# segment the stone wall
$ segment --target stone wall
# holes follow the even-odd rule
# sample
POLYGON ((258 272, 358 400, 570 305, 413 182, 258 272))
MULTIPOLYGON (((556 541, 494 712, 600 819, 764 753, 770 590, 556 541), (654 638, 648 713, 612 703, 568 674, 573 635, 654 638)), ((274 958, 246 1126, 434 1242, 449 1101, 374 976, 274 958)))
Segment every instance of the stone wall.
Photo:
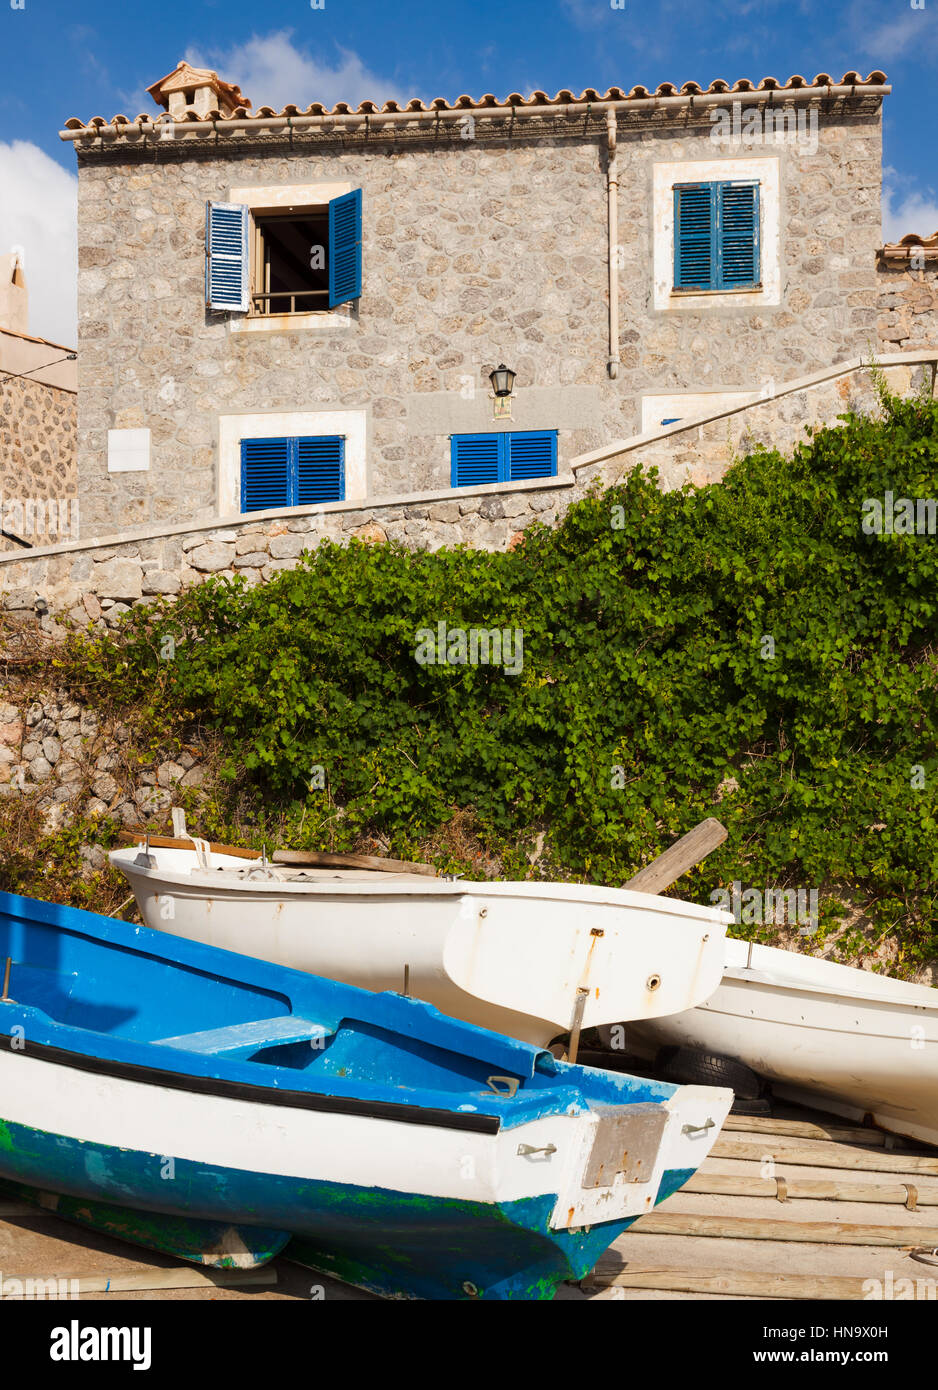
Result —
MULTIPOLYGON (((78 492, 76 450, 77 417, 75 392, 40 382, 18 379, 0 373, 0 526, 36 546, 49 545, 78 534, 76 503, 78 492)), ((0 551, 20 550, 14 542, 0 535, 0 551)))
POLYGON ((517 372, 514 429, 558 428, 561 472, 574 456, 639 430, 642 394, 698 390, 748 390, 855 355, 875 342, 877 316, 875 251, 880 241, 881 112, 839 106, 821 109, 817 150, 782 144, 728 151, 714 145, 706 113, 647 128, 640 122, 620 127, 618 146, 620 365, 617 380, 609 380, 606 154, 604 131, 582 136, 531 136, 522 129, 487 141, 385 142, 362 146, 275 140, 263 149, 227 141, 189 152, 183 139, 154 143, 142 152, 118 142, 103 156, 81 150, 79 179, 80 467, 83 537, 136 526, 218 517, 218 416, 248 412, 348 410, 367 411, 367 498, 449 486, 449 433, 512 427, 493 420, 486 372, 502 359, 517 372), (340 180, 363 188, 363 293, 343 326, 319 331, 233 333, 226 317, 203 308, 205 204, 243 186, 315 183, 340 180), (757 157, 779 160, 781 302, 688 307, 677 299, 664 311, 654 309, 652 179, 656 162, 757 157), (153 450, 149 472, 106 473, 107 430, 149 427, 153 450))
MULTIPOLYGON (((874 411, 879 403, 871 367, 858 364, 852 368, 788 383, 773 396, 696 423, 682 424, 649 436, 613 443, 574 462, 579 489, 596 480, 609 487, 640 460, 644 468, 657 467, 662 486, 669 490, 689 483, 699 486, 719 481, 731 462, 759 445, 789 453, 797 443, 804 441, 806 426, 835 425, 839 414, 874 411)), ((938 349, 932 348, 929 353, 908 353, 908 361, 895 360, 898 355, 882 356, 882 371, 890 391, 901 396, 922 391, 935 395, 938 349)))
MULTIPOLYGON (((612 443, 570 461, 570 471, 556 479, 400 496, 362 507, 340 503, 210 521, 149 528, 97 542, 81 541, 27 554, 0 556, 0 601, 7 612, 35 611, 38 597, 56 614, 67 614, 73 622, 115 621, 134 604, 177 593, 211 575, 242 576, 253 585, 295 565, 303 550, 313 550, 323 538, 342 543, 354 537, 371 542, 396 541, 418 550, 463 544, 489 550, 511 548, 534 521, 550 525, 597 483, 608 486, 636 464, 657 468, 664 488, 719 481, 734 460, 757 444, 788 451, 805 437, 805 426, 832 424, 846 411, 873 411, 877 405, 876 385, 870 367, 857 360, 781 385, 772 397, 612 443)), ((883 355, 877 360, 891 390, 900 395, 923 390, 934 393, 938 350, 883 355)), ((44 625, 55 627, 53 617, 45 616, 44 625)))
POLYGON ((911 350, 938 346, 938 261, 930 258, 923 269, 913 270, 906 265, 886 264, 881 266, 879 272, 880 286, 878 335, 886 350, 911 350))
MULTIPOLYGON (((135 746, 131 730, 122 722, 76 702, 67 690, 21 699, 0 698, 0 797, 30 796, 44 813, 48 831, 59 827, 69 812, 79 811, 92 817, 108 816, 130 827, 167 815, 171 805, 180 803, 187 791, 197 798, 206 776, 201 748, 186 746, 170 756, 152 761, 135 746)), ((104 867, 104 853, 98 848, 96 867, 104 867)))
MULTIPOLYGON (((151 602, 157 595, 172 595, 210 576, 242 576, 250 583, 258 583, 295 564, 302 551, 315 548, 321 540, 399 541, 411 547, 429 549, 458 544, 487 549, 503 549, 516 542, 524 528, 536 519, 550 525, 575 487, 570 476, 539 485, 493 486, 469 496, 463 493, 406 498, 364 509, 334 503, 322 508, 295 508, 277 513, 253 515, 229 525, 180 526, 117 537, 99 544, 82 542, 0 560, 0 594, 5 611, 34 611, 39 597, 54 611, 82 624, 103 619, 112 623, 134 603, 151 602)), ((43 625, 55 626, 50 616, 43 625)))

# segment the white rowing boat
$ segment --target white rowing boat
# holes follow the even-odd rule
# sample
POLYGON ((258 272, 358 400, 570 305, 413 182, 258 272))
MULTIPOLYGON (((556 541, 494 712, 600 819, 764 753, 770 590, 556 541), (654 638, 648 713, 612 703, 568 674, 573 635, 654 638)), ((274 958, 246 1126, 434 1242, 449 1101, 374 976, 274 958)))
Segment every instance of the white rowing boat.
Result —
POLYGON ((884 1129, 938 1146, 938 991, 799 953, 726 939, 726 967, 721 985, 706 1002, 680 1014, 642 1022, 628 1031, 647 1046, 679 1045, 735 1059, 771 1081, 774 1094, 853 1119, 869 1117, 884 1129))
POLYGON ((681 1012, 706 999, 720 983, 728 912, 644 893, 579 884, 528 882, 466 882, 411 874, 293 868, 250 861, 200 846, 198 850, 151 848, 148 856, 135 847, 113 851, 110 861, 128 877, 146 926, 376 991, 396 990, 429 1002, 448 1015, 542 1046, 558 1035, 574 1028, 681 1012))

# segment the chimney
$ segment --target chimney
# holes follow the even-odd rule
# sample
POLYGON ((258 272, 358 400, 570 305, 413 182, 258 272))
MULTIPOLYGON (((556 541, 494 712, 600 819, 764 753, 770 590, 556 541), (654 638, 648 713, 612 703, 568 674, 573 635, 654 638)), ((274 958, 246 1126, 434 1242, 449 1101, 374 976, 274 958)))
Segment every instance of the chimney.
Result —
POLYGON ((146 89, 156 103, 166 109, 174 119, 180 119, 189 111, 201 117, 212 111, 219 111, 223 117, 228 117, 239 107, 251 107, 251 101, 242 95, 239 86, 222 81, 215 71, 193 67, 182 59, 175 70, 146 89))
POLYGON ((28 334, 28 292, 19 252, 14 250, 13 252, 0 256, 0 329, 22 334, 28 334))

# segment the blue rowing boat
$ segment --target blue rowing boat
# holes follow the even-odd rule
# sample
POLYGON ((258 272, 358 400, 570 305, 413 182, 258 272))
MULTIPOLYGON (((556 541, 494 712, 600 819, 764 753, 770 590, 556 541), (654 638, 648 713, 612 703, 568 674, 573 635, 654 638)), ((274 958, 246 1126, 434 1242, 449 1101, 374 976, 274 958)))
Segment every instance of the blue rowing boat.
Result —
POLYGON ((183 1258, 217 1266, 251 1267, 272 1258, 293 1239, 296 1256, 320 1271, 385 1296, 449 1299, 550 1298, 561 1281, 581 1278, 628 1224, 683 1184, 707 1154, 730 1106, 730 1091, 665 1084, 558 1062, 546 1050, 443 1016, 431 1006, 398 994, 378 994, 79 910, 0 893, 0 1181, 69 1219, 183 1258))

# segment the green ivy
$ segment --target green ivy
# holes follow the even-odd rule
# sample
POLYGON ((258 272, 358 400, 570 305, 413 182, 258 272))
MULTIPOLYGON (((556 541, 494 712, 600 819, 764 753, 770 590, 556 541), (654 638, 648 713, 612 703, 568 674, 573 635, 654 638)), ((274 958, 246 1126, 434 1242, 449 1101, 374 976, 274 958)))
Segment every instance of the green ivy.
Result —
POLYGON ((414 553, 397 545, 325 544, 264 586, 217 580, 130 614, 117 632, 72 642, 73 678, 142 709, 155 731, 194 722, 217 729, 229 752, 226 774, 265 802, 294 808, 310 837, 341 849, 367 830, 413 846, 467 807, 499 844, 516 846, 537 826, 547 827, 551 871, 616 883, 705 815, 718 814, 730 830, 728 842, 681 886, 702 901, 720 884, 835 886, 824 922, 838 896, 863 906, 878 929, 899 941, 901 967, 938 954, 936 687, 937 536, 863 533, 864 498, 938 498, 938 402, 885 398, 881 417, 845 415, 840 426, 816 431, 788 457, 757 447, 716 485, 667 492, 637 467, 620 485, 572 506, 558 527, 533 527, 512 552, 488 553, 461 548, 414 553), (416 632, 442 621, 450 627, 522 629, 525 665, 517 676, 493 666, 422 666, 415 660, 416 632), (325 768, 326 788, 308 791, 314 765, 325 768), (924 768, 924 787, 912 786, 915 767, 924 768), (725 778, 739 785, 717 797, 725 778))

